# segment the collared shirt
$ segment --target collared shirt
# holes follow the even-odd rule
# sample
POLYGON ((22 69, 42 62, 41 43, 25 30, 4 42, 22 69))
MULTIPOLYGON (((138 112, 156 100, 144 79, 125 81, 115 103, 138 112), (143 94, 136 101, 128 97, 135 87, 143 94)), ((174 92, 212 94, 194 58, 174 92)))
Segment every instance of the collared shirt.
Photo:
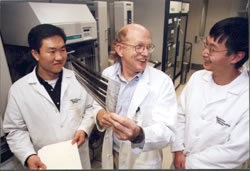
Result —
POLYGON ((51 81, 46 80, 48 81, 43 80, 38 74, 38 66, 36 69, 36 75, 39 81, 44 87, 50 96, 52 100, 56 106, 59 112, 60 110, 60 105, 61 89, 62 77, 63 71, 60 72, 56 82, 55 86, 50 85, 54 83, 53 82, 52 80, 51 84, 47 83, 51 81))
MULTIPOLYGON (((138 82, 143 73, 144 72, 137 73, 133 79, 129 82, 125 80, 121 73, 121 66, 116 75, 117 79, 116 80, 120 82, 120 88, 118 100, 115 112, 121 116, 126 116, 128 111, 128 109, 137 85, 138 85, 138 82)), ((113 147, 115 151, 119 152, 120 141, 117 137, 113 135, 114 142, 113 147)))

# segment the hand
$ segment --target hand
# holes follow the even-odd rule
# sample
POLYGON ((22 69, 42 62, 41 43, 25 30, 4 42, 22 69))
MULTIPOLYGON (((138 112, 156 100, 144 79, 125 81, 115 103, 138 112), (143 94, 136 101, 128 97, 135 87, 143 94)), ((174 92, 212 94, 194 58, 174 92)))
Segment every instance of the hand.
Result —
POLYGON ((38 156, 37 155, 33 155, 29 157, 27 161, 28 168, 31 170, 37 170, 41 169, 45 170, 47 168, 45 164, 43 163, 42 162, 38 156))
POLYGON ((97 120, 98 120, 100 125, 103 127, 108 128, 112 126, 112 124, 110 120, 110 114, 108 113, 103 109, 102 109, 98 111, 97 116, 97 120))
POLYGON ((175 168, 178 169, 185 169, 185 163, 186 157, 184 156, 183 151, 177 151, 176 153, 175 151, 174 164, 175 168))
POLYGON ((80 130, 76 131, 76 132, 72 141, 72 144, 78 143, 77 144, 78 147, 85 142, 85 132, 83 130, 80 130))
POLYGON ((113 125, 113 129, 114 133, 118 139, 123 140, 133 140, 139 135, 140 131, 140 129, 133 120, 129 119, 130 118, 120 116, 115 113, 110 113, 112 125, 113 125))

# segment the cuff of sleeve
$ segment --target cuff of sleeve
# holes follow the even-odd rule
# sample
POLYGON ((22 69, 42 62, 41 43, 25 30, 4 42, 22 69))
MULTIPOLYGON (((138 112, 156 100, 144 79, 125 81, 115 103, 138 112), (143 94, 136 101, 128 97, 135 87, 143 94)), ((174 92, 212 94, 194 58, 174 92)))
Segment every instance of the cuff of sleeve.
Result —
POLYGON ((171 150, 173 152, 179 151, 183 151, 184 150, 184 146, 182 145, 173 144, 171 150))
POLYGON ((93 118, 84 118, 77 130, 81 130, 85 132, 86 135, 90 135, 90 134, 92 131, 95 125, 94 122, 93 118))
POLYGON ((30 157, 34 155, 38 155, 36 154, 32 154, 28 156, 24 162, 24 166, 28 168, 28 166, 27 162, 30 157))
POLYGON ((95 123, 98 130, 98 131, 103 132, 105 131, 105 128, 100 125, 98 119, 97 120, 97 115, 98 111, 102 109, 101 107, 99 110, 95 112, 95 123))
POLYGON ((143 148, 145 143, 145 139, 140 143, 131 143, 132 151, 136 153, 138 153, 143 152, 143 148))

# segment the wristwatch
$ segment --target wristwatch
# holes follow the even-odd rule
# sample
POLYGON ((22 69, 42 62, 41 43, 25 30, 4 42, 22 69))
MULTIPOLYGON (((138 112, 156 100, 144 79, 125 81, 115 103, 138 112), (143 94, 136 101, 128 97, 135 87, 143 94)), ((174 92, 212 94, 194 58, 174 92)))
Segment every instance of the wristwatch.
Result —
POLYGON ((141 143, 143 141, 144 137, 144 133, 143 129, 139 126, 140 130, 139 135, 133 140, 130 141, 134 144, 139 143, 141 143))

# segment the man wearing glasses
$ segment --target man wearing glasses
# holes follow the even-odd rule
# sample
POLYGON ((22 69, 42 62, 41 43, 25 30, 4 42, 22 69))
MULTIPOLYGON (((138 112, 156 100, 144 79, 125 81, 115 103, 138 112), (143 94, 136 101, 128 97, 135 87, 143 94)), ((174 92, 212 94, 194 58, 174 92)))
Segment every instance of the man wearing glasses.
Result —
POLYGON ((173 145, 172 150, 175 154, 174 163, 175 168, 180 169, 186 168, 189 169, 200 169, 233 168, 238 167, 249 158, 249 76, 247 70, 243 65, 248 59, 248 18, 234 17, 236 18, 228 18, 218 22, 212 28, 204 43, 204 47, 202 54, 204 61, 203 65, 204 69, 193 74, 184 89, 178 102, 178 126, 176 135, 177 139, 173 145))
POLYGON ((118 81, 121 85, 115 111, 109 112, 101 110, 97 113, 96 120, 97 127, 101 131, 106 130, 104 139, 102 155, 102 168, 109 169, 115 168, 124 169, 160 169, 162 166, 162 149, 173 143, 175 139, 175 129, 176 121, 177 105, 174 87, 172 81, 167 75, 160 71, 147 65, 147 62, 154 49, 150 32, 143 26, 136 24, 127 24, 117 34, 111 52, 111 56, 117 63, 104 70, 103 75, 114 80, 118 81))

